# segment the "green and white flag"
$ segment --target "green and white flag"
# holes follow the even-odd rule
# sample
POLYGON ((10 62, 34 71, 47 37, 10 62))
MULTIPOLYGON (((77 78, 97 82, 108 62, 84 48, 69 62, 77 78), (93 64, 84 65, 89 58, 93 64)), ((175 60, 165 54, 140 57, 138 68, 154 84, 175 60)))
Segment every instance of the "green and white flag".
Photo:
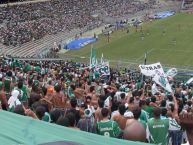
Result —
POLYGON ((91 69, 95 67, 96 67, 97 63, 96 56, 96 48, 91 48, 90 62, 90 69, 91 69))
POLYGON ((103 62, 103 64, 97 65, 96 69, 94 70, 97 71, 98 71, 101 77, 102 76, 110 75, 110 72, 109 61, 105 61, 107 62, 103 62))

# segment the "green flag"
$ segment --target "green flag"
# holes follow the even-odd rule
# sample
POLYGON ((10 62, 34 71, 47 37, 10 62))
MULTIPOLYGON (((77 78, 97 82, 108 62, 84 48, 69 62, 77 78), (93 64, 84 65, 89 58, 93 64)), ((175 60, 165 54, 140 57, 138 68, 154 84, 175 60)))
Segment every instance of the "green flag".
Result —
POLYGON ((91 52, 90 61, 90 69, 96 66, 97 63, 96 58, 96 48, 91 48, 91 52))

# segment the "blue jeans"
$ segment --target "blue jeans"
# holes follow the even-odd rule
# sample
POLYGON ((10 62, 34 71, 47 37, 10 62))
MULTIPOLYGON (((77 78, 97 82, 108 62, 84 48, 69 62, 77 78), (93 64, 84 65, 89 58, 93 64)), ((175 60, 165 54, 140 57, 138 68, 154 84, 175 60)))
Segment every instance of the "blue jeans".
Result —
POLYGON ((171 137, 172 143, 172 145, 181 145, 182 141, 182 136, 183 132, 180 130, 170 130, 169 133, 169 137, 171 137))

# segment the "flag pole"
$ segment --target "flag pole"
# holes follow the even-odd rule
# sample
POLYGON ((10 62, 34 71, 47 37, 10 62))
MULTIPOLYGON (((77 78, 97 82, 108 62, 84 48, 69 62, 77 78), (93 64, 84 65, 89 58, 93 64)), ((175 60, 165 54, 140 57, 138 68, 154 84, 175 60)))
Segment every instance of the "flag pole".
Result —
MULTIPOLYGON (((148 64, 147 63, 147 50, 144 55, 144 65, 148 64)), ((141 81, 142 83, 145 79, 145 77, 142 73, 142 77, 141 81)))

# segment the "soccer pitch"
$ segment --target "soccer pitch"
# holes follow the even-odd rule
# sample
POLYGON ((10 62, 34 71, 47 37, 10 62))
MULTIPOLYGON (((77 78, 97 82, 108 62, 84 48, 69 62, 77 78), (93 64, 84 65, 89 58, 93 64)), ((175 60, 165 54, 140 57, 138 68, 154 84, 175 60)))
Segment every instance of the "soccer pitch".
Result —
POLYGON ((163 19, 145 23, 142 26, 143 35, 139 28, 137 32, 135 28, 131 28, 129 33, 125 32, 128 30, 119 30, 114 32, 110 36, 110 42, 108 43, 107 36, 102 36, 104 35, 99 36, 99 40, 95 43, 91 45, 87 45, 87 46, 79 50, 71 50, 64 54, 67 56, 75 56, 78 58, 82 58, 86 57, 88 62, 90 54, 90 48, 94 46, 97 50, 97 57, 100 58, 102 53, 103 53, 105 59, 113 61, 118 61, 138 63, 139 64, 144 62, 144 54, 147 53, 147 63, 161 62, 161 64, 166 65, 180 67, 189 67, 193 66, 193 14, 182 13, 163 19))

